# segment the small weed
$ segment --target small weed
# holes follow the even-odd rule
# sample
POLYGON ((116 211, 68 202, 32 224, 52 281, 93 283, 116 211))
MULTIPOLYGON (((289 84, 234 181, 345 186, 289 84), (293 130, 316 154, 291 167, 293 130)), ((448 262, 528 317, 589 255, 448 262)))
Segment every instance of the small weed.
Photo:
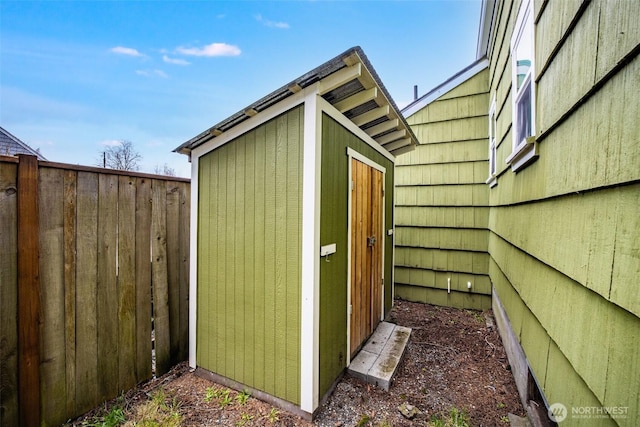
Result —
POLYGON ((251 396, 249 392, 245 390, 241 391, 243 392, 237 394, 235 398, 236 402, 238 402, 239 405, 244 406, 247 402, 251 396))
POLYGON ((181 404, 175 397, 166 396, 165 390, 161 389, 151 395, 149 401, 137 407, 132 420, 126 423, 125 427, 133 427, 137 426, 144 427, 154 427, 158 426, 169 427, 179 427, 182 422, 182 416, 180 412, 181 404))
POLYGON ((208 403, 213 399, 216 393, 216 392, 213 387, 208 387, 206 390, 205 394, 204 401, 208 403))
POLYGON ((356 426, 359 427, 363 427, 368 424, 370 420, 370 416, 367 414, 362 414, 356 426))
POLYGON ((453 406, 447 416, 443 418, 439 416, 434 416, 427 425, 430 427, 469 427, 469 417, 465 410, 461 411, 454 407, 453 406))
POLYGON ((225 408, 233 403, 233 399, 230 395, 230 390, 226 389, 222 392, 220 403, 219 401, 219 403, 221 408, 225 408))
POLYGON ((279 416, 280 412, 275 408, 272 407, 270 413, 268 414, 268 418, 269 422, 273 424, 274 423, 279 420, 279 416))
POLYGON ((506 405, 504 403, 500 402, 497 405, 497 409, 502 409, 506 407, 506 405))
POLYGON ((226 391, 227 396, 229 394, 229 390, 226 390, 222 388, 214 387, 208 387, 206 390, 205 398, 205 402, 209 402, 212 400, 216 400, 224 396, 226 391))
POLYGON ((378 427, 393 427, 391 423, 385 418, 379 423, 378 427))
POLYGON ((482 312, 471 310, 467 310, 467 312, 471 314, 474 318, 476 322, 481 323, 485 323, 486 320, 483 315, 482 312))
POLYGON ((510 422, 510 420, 509 420, 508 416, 502 416, 500 419, 500 420, 502 423, 509 424, 510 422))
POLYGON ((123 409, 121 407, 115 406, 108 411, 104 416, 96 416, 89 420, 85 420, 82 424, 82 426, 87 427, 113 427, 118 426, 125 422, 125 418, 123 409))
POLYGON ((248 423, 252 421, 254 417, 253 416, 246 413, 242 413, 241 416, 241 421, 240 419, 237 423, 236 421, 236 426, 243 426, 248 423))
POLYGON ((454 407, 450 411, 449 415, 452 423, 451 425, 454 427, 469 427, 469 417, 465 410, 461 411, 454 407))

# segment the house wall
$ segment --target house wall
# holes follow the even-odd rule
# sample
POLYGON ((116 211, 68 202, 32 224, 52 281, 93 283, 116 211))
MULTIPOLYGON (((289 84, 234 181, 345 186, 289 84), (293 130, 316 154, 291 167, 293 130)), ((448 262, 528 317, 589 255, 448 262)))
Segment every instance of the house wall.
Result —
MULTIPOLYGON (((320 262, 320 338, 319 344, 320 358, 319 396, 324 396, 346 366, 348 354, 347 347, 347 306, 348 220, 349 158, 347 154, 347 146, 386 168, 385 181, 385 231, 393 228, 393 200, 394 170, 392 162, 326 114, 322 115, 321 198, 320 245, 336 243, 336 253, 330 256, 328 263, 323 258, 320 262)), ((384 298, 386 315, 392 307, 392 295, 393 237, 385 233, 384 264, 385 291, 384 298)))
POLYGON ((485 182, 489 174, 487 137, 488 131, 488 71, 486 68, 446 93, 406 119, 421 143, 414 151, 398 156, 396 164, 396 216, 395 279, 397 296, 410 300, 466 308, 485 309, 491 306, 491 290, 488 248, 489 190, 485 182), (451 278, 451 293, 447 292, 447 278, 451 278), (467 281, 473 283, 470 291, 467 287, 467 281))
POLYGON ((199 181, 197 275, 197 364, 202 368, 295 404, 300 404, 301 239, 303 107, 299 106, 255 128, 232 141, 199 158, 199 181))
POLYGON ((497 153, 498 185, 489 190, 489 274, 532 371, 549 404, 560 402, 568 408, 569 416, 561 425, 577 425, 583 420, 570 417, 572 408, 601 406, 629 408, 625 418, 598 419, 599 425, 638 425, 640 418, 640 359, 638 348, 640 333, 640 288, 637 284, 640 271, 640 123, 639 79, 640 2, 619 0, 543 2, 536 0, 534 10, 536 21, 535 40, 536 104, 536 138, 539 145, 539 158, 516 175, 504 161, 511 152, 512 135, 510 39, 520 2, 499 1, 488 53, 490 93, 496 95, 498 147, 497 153))

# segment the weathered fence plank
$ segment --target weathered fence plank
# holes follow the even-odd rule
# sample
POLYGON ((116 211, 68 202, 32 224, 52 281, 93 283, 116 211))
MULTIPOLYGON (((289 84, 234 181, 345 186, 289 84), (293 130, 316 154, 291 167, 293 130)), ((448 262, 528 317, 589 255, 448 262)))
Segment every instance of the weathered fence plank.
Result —
POLYGON ((75 413, 76 381, 76 310, 75 306, 76 292, 76 209, 77 175, 75 171, 65 170, 64 175, 64 201, 63 206, 64 228, 64 283, 65 305, 65 344, 66 366, 66 414, 75 413))
POLYGON ((180 343, 180 351, 178 355, 178 361, 187 360, 188 356, 189 322, 189 266, 190 260, 189 256, 190 248, 190 188, 188 184, 180 183, 180 201, 181 205, 180 212, 180 225, 179 246, 178 251, 180 264, 179 269, 180 305, 179 309, 180 315, 179 319, 180 325, 179 333, 180 343))
MULTIPOLYGON (((170 364, 175 364, 178 360, 178 356, 180 345, 180 340, 179 336, 180 330, 179 316, 180 304, 179 269, 180 261, 178 256, 167 257, 167 273, 169 297, 170 352, 171 356, 170 364)), ((166 204, 166 229, 167 241, 166 246, 167 254, 178 254, 179 245, 180 207, 179 183, 167 183, 166 204)))
POLYGON ((136 179, 132 177, 120 176, 118 180, 118 270, 117 278, 118 296, 118 315, 117 319, 119 328, 118 333, 118 390, 126 390, 136 385, 136 360, 135 325, 136 319, 135 260, 136 241, 135 237, 136 199, 136 179))
POLYGON ((40 310, 39 264, 38 217, 38 166, 37 157, 20 155, 18 169, 18 196, 17 203, 18 255, 17 259, 18 271, 18 339, 19 403, 20 425, 27 427, 39 425, 41 417, 40 400, 40 342, 39 338, 40 310))
POLYGON ((18 346, 17 313, 18 302, 17 287, 17 164, 0 161, 0 307, 0 425, 5 426, 19 425, 18 404, 18 365, 17 350, 18 346))
POLYGON ((85 412, 93 407, 98 401, 98 383, 97 310, 97 251, 98 239, 97 235, 98 223, 98 173, 78 172, 77 185, 77 195, 76 276, 76 312, 78 321, 76 331, 76 414, 85 412))
POLYGON ((98 377, 100 398, 104 400, 110 399, 118 393, 118 300, 116 274, 117 217, 118 187, 118 177, 114 175, 100 174, 98 181, 98 263, 97 296, 98 377))
POLYGON ((136 256, 135 260, 136 284, 136 376, 138 383, 152 377, 152 363, 151 320, 152 313, 151 304, 151 186, 151 180, 147 178, 137 178, 136 209, 135 217, 136 227, 135 233, 136 243, 136 256))
POLYGON ((162 375, 170 369, 170 347, 169 302, 167 269, 166 232, 166 181, 152 180, 152 221, 151 226, 152 248, 152 273, 153 311, 155 338, 156 366, 156 375, 162 375))
POLYGON ((64 191, 64 171, 57 169, 39 168, 39 241, 40 247, 39 260, 42 318, 40 327, 41 341, 40 357, 41 363, 40 367, 41 383, 48 386, 41 390, 42 407, 42 417, 50 425, 58 425, 66 421, 66 361, 65 346, 66 342, 65 329, 64 260, 64 218, 63 213, 64 191))

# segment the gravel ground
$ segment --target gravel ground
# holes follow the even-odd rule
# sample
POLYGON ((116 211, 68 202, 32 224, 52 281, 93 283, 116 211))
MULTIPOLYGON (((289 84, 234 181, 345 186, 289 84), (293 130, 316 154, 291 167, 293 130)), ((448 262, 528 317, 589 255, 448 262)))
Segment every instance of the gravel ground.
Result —
MULTIPOLYGON (((220 398, 206 399, 207 392, 222 387, 190 372, 186 363, 179 364, 163 377, 150 381, 127 393, 119 401, 127 414, 134 414, 137 406, 149 400, 155 391, 164 390, 167 398, 178 403, 183 426, 223 425, 236 426, 325 426, 329 427, 352 426, 425 426, 436 417, 442 419, 450 415, 452 410, 467 413, 470 426, 506 426, 508 412, 523 416, 525 412, 520 402, 510 368, 490 310, 483 312, 440 307, 397 300, 388 320, 413 329, 405 354, 388 393, 345 374, 328 400, 320 409, 312 423, 254 398, 242 405, 235 400, 237 392, 231 391, 232 403, 222 407, 220 398), (412 419, 405 418, 398 409, 402 404, 415 406, 420 412, 412 419)), ((113 401, 74 421, 71 425, 82 425, 83 421, 117 403, 113 401)))

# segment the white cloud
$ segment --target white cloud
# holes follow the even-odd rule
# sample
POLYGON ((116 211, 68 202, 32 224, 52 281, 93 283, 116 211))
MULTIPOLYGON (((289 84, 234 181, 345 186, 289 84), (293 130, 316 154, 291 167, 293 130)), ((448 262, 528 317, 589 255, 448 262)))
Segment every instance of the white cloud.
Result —
POLYGON ((162 58, 164 62, 177 65, 190 65, 190 62, 187 61, 183 59, 177 58, 171 58, 164 54, 162 58))
POLYGON ((290 27, 289 23, 278 21, 272 21, 264 18, 259 14, 255 16, 256 20, 266 26, 272 28, 285 29, 289 29, 290 27))
POLYGON ((185 47, 177 47, 176 52, 183 55, 194 56, 214 57, 221 56, 237 56, 241 54, 241 50, 237 46, 224 43, 211 43, 213 44, 206 45, 200 48, 196 47, 187 48, 185 47))
POLYGON ((155 77, 168 78, 168 76, 164 71, 157 69, 153 69, 155 70, 137 70, 134 72, 138 75, 146 77, 155 77))
POLYGON ((127 47, 117 46, 112 48, 109 50, 113 53, 119 54, 136 57, 141 57, 145 56, 136 49, 127 47))
POLYGON ((122 145, 122 141, 120 140, 104 140, 99 143, 99 145, 107 147, 113 147, 122 145))

